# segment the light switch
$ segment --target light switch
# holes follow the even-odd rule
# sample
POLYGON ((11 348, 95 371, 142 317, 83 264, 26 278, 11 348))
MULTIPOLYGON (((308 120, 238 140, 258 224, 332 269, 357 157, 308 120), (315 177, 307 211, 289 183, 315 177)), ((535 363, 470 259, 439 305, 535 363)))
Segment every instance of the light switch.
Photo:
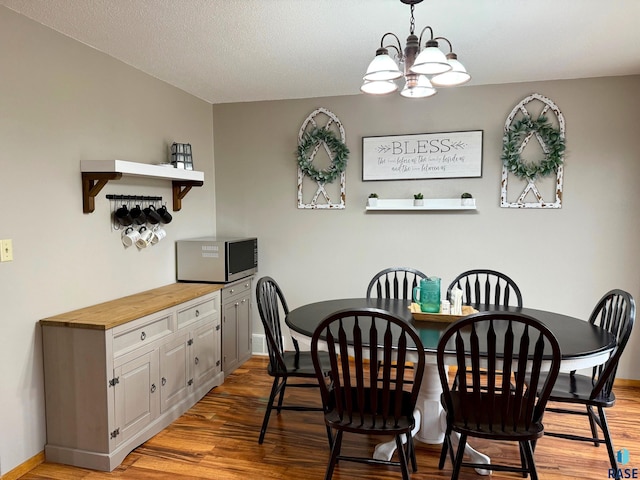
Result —
POLYGON ((0 262, 7 262, 13 260, 13 254, 12 239, 5 239, 0 241, 0 262))

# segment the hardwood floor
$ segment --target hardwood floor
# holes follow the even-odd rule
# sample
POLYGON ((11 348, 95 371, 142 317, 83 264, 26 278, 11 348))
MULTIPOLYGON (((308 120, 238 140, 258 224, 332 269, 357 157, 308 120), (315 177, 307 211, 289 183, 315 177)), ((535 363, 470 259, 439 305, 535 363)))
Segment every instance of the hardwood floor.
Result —
MULTIPOLYGON (((25 480, 124 479, 205 479, 228 480, 296 479, 323 479, 329 453, 321 412, 284 411, 280 416, 272 416, 263 445, 258 445, 257 440, 272 380, 266 373, 267 357, 254 357, 224 381, 223 385, 212 390, 196 405, 167 428, 132 452, 119 467, 110 473, 93 471, 45 462, 20 478, 25 480)), ((544 436, 538 443, 535 454, 540 479, 607 479, 609 466, 606 447, 544 436)), ((607 411, 615 446, 629 450, 630 459, 625 468, 640 468, 640 387, 616 387, 618 404, 607 411)), ((417 442, 418 472, 411 475, 413 480, 449 479, 452 465, 448 461, 442 471, 437 468, 441 445, 427 445, 417 442)), ((357 479, 401 479, 400 469, 341 462, 334 473, 334 480, 357 479)), ((473 440, 472 445, 493 458, 517 464, 520 459, 515 445, 473 440)), ((587 418, 568 418, 548 413, 545 417, 545 425, 548 430, 588 432, 587 418)), ((343 450, 360 453, 371 451, 379 439, 345 435, 343 450)), ((291 389, 286 394, 292 401, 320 401, 317 390, 291 389)), ((490 477, 482 477, 468 469, 462 469, 461 479, 522 479, 518 474, 496 472, 490 477)))

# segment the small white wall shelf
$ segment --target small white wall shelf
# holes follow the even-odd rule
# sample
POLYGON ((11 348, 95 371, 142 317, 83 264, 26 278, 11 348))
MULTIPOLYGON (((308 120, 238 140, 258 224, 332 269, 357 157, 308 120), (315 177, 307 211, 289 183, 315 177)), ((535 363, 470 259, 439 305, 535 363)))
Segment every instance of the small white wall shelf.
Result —
POLYGON ((181 207, 181 201, 194 186, 202 186, 204 182, 204 172, 180 169, 164 166, 140 163, 114 159, 114 160, 81 160, 83 203, 83 213, 92 213, 95 208, 95 197, 110 180, 121 179, 122 175, 171 180, 173 187, 173 211, 179 211, 181 207))
POLYGON ((366 206, 366 211, 423 211, 446 210, 476 210, 475 199, 473 199, 473 205, 463 205, 460 198, 452 199, 424 199, 424 206, 414 206, 414 199, 377 199, 377 206, 366 206))

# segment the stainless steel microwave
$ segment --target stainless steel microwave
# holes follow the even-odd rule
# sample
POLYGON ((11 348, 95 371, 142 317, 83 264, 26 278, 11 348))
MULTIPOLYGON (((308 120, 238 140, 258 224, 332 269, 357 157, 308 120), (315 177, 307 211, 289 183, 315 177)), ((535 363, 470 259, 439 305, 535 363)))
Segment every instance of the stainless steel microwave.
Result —
POLYGON ((255 274, 258 270, 258 251, 257 238, 202 237, 193 239, 177 240, 176 245, 177 281, 221 283, 231 282, 255 274))

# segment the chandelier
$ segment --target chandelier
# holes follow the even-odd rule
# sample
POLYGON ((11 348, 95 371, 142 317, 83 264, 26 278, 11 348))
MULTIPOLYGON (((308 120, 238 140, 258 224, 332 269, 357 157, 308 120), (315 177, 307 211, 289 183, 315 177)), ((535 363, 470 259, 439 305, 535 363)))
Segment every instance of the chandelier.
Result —
POLYGON ((398 90, 398 86, 395 81, 404 75, 405 85, 400 94, 405 97, 412 98, 423 98, 436 94, 435 86, 457 86, 468 82, 471 78, 462 64, 457 60, 457 56, 453 51, 451 43, 446 37, 434 37, 432 27, 426 26, 422 31, 419 38, 415 35, 414 6, 424 0, 399 0, 403 3, 411 6, 410 31, 404 50, 399 39, 394 33, 388 32, 383 35, 374 60, 368 65, 361 91, 368 94, 380 95, 394 92, 398 90), (439 47, 438 41, 445 41, 449 47, 449 51, 446 55, 439 47), (428 30, 431 37, 426 41, 421 51, 423 33, 428 30), (389 49, 394 49, 398 64, 389 54, 389 49), (385 38, 391 38, 390 44, 385 45, 385 38), (403 65, 403 72, 399 69, 398 62, 403 65))

